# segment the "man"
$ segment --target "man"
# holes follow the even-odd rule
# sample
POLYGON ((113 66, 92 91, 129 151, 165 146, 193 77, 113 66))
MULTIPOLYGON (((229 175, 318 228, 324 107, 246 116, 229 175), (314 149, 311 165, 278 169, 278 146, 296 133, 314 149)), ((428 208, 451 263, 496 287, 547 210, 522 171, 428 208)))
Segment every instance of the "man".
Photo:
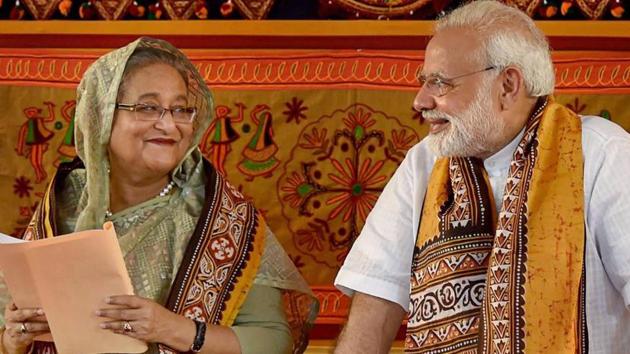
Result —
POLYGON ((477 1, 461 7, 439 21, 427 49, 414 106, 430 124, 430 135, 411 149, 381 195, 334 283, 353 298, 348 322, 335 353, 387 353, 403 318, 408 318, 405 348, 410 353, 627 353, 630 349, 630 203, 630 136, 618 126, 602 118, 579 116, 553 101, 554 74, 547 41, 531 19, 518 10, 494 1, 477 1))

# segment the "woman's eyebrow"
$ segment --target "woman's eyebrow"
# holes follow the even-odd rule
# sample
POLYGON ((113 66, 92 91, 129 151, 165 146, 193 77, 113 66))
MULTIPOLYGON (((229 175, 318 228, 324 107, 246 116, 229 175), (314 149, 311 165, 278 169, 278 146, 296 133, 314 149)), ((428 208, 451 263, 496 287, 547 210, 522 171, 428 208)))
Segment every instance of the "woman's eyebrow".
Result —
POLYGON ((159 97, 159 93, 155 92, 148 92, 150 93, 145 93, 139 96, 138 99, 139 100, 151 98, 157 98, 159 97))
MULTIPOLYGON (((158 99, 160 96, 160 94, 156 92, 150 92, 142 94, 138 98, 138 100, 149 99, 158 99)), ((182 93, 175 98, 175 100, 182 100, 187 102, 188 97, 182 93)))

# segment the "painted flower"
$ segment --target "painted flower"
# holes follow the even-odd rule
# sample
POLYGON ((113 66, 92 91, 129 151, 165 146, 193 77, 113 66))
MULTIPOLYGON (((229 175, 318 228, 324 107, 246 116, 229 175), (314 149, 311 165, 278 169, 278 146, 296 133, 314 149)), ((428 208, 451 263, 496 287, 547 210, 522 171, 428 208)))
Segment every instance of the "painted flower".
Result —
POLYGON ((37 202, 30 206, 26 205, 27 206, 21 206, 18 208, 19 212, 19 217, 17 221, 17 227, 15 227, 13 232, 11 232, 11 235, 17 237, 22 237, 22 236, 26 230, 29 223, 38 206, 38 202, 37 202))
POLYGON ((365 221, 378 196, 378 190, 374 189, 377 184, 386 180, 386 176, 377 174, 384 164, 384 161, 379 161, 373 164, 371 159, 367 159, 359 166, 354 166, 352 160, 348 158, 345 161, 345 168, 336 160, 332 160, 333 167, 339 172, 339 175, 333 174, 328 175, 330 179, 338 184, 342 187, 342 191, 334 195, 326 201, 326 205, 336 205, 329 215, 329 219, 333 219, 342 214, 342 221, 347 222, 353 215, 357 215, 361 221, 365 221))
POLYGON ((20 206, 19 209, 19 215, 25 219, 29 219, 27 220, 29 223, 33 215, 37 209, 39 202, 36 202, 30 206, 20 206))
POLYGON ((408 150, 412 146, 415 141, 415 138, 413 134, 407 135, 407 131, 403 129, 399 131, 395 130, 392 131, 392 139, 393 147, 397 150, 408 150))
POLYGON ((323 251, 326 237, 330 230, 326 221, 319 219, 315 219, 315 221, 307 223, 309 229, 299 229, 296 234, 296 237, 298 245, 303 246, 310 252, 315 249, 318 251, 323 251))
POLYGON ((586 109, 587 105, 579 102, 579 98, 576 97, 573 103, 570 103, 566 104, 566 107, 578 114, 583 112, 586 109))
POLYGON ((285 105, 288 109, 282 112, 287 118, 286 122, 289 123, 294 120, 296 124, 300 124, 300 119, 305 119, 307 118, 304 112, 308 110, 308 107, 304 106, 303 107, 304 101, 300 100, 296 97, 293 97, 290 102, 286 102, 285 105))
POLYGON ((304 133, 303 137, 306 143, 300 143, 299 146, 306 149, 314 149, 325 148, 328 144, 328 140, 326 137, 327 133, 327 129, 323 128, 320 132, 316 127, 311 130, 311 135, 304 133))
POLYGON ((352 133, 357 140, 361 140, 365 134, 366 130, 375 124, 377 122, 371 117, 372 113, 370 112, 365 112, 362 107, 353 112, 348 112, 348 116, 342 120, 346 126, 352 133))
POLYGON ((302 201, 314 188, 311 184, 308 184, 304 176, 294 171, 287 179, 285 186, 281 187, 281 191, 288 193, 281 200, 288 202, 291 206, 295 208, 299 206, 302 201))
POLYGON ((18 195, 19 198, 28 197, 30 197, 30 191, 34 189, 33 188, 30 184, 30 180, 24 177, 25 176, 21 176, 17 178, 16 178, 13 186, 14 190, 14 194, 18 195))
POLYGON ((306 265, 302 259, 301 255, 297 255, 295 256, 289 255, 290 258, 295 266, 295 267, 299 269, 304 267, 306 265))

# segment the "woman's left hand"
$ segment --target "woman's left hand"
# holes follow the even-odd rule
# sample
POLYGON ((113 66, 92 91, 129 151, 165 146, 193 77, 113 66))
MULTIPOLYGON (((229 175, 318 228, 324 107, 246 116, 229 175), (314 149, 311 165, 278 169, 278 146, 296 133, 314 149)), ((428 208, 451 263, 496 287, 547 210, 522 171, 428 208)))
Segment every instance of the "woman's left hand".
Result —
POLYGON ((188 351, 195 337, 195 325, 193 321, 182 316, 176 314, 151 300, 133 295, 120 295, 107 298, 106 303, 112 305, 117 305, 117 308, 101 309, 96 311, 96 316, 105 317, 111 320, 101 324, 101 328, 108 329, 116 333, 125 335, 148 342, 161 343, 180 351, 188 351))

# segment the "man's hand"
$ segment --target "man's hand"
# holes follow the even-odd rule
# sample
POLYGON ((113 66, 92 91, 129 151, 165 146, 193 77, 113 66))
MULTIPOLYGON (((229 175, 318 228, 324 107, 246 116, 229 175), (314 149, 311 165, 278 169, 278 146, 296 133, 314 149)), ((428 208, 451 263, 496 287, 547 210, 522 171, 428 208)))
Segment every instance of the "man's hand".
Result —
POLYGON ((334 353, 337 354, 366 353, 383 354, 389 353, 392 343, 401 324, 406 314, 406 312, 399 304, 369 295, 358 292, 354 295, 349 316, 348 322, 341 335, 334 353))

